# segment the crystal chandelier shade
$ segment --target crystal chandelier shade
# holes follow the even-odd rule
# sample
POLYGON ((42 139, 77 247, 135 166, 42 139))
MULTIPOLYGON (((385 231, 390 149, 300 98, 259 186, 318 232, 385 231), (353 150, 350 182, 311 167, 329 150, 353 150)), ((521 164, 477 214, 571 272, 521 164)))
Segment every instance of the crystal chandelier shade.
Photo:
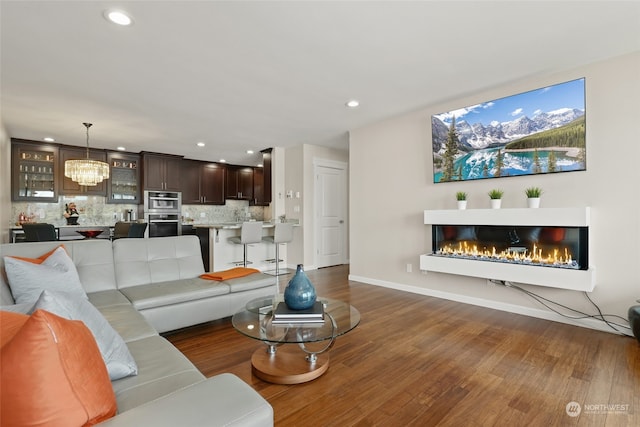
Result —
POLYGON ((87 186, 94 186, 106 179, 109 179, 109 165, 106 163, 101 161, 89 159, 89 128, 93 125, 90 123, 82 123, 86 128, 87 138, 86 159, 77 159, 65 161, 65 176, 76 182, 80 185, 87 186))
POLYGON ((80 159, 76 160, 69 160, 65 162, 65 176, 81 185, 88 186, 94 186, 101 182, 109 177, 109 165, 101 161, 86 159, 80 159))

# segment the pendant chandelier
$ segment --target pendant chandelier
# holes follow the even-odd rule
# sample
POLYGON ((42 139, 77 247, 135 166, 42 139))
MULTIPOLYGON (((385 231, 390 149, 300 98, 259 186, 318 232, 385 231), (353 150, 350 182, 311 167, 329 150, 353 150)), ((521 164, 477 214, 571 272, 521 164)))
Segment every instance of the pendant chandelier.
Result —
POLYGON ((65 170, 64 175, 80 185, 87 186, 94 186, 101 182, 105 179, 109 179, 109 166, 107 163, 89 158, 89 128, 93 125, 90 123, 82 123, 86 128, 87 141, 86 154, 86 159, 77 159, 65 161, 65 170))

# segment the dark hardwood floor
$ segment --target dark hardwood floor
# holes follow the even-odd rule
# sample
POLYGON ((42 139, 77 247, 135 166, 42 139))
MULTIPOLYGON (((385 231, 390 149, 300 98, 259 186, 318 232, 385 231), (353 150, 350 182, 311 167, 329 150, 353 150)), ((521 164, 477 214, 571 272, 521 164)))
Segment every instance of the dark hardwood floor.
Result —
MULTIPOLYGON (((549 321, 348 281, 348 265, 306 272, 320 295, 349 301, 361 312, 362 320, 358 327, 338 340, 330 352, 330 368, 322 377, 308 383, 296 385, 277 385, 264 382, 252 376, 250 361, 252 353, 263 345, 234 331, 229 318, 164 335, 207 376, 231 371, 255 388, 274 408, 276 426, 571 426, 640 426, 640 345, 635 339, 549 321), (577 402, 582 410, 577 417, 569 417, 566 409, 569 402, 577 402)), ((281 278, 284 287, 289 278, 281 278)))

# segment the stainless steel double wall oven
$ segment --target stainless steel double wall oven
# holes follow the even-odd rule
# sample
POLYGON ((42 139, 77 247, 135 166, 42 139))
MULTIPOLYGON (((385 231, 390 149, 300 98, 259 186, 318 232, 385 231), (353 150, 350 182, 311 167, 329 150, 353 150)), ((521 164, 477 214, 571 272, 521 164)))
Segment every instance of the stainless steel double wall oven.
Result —
POLYGON ((144 191, 144 216, 145 220, 148 224, 146 237, 157 237, 176 236, 181 234, 181 192, 159 191, 144 191))

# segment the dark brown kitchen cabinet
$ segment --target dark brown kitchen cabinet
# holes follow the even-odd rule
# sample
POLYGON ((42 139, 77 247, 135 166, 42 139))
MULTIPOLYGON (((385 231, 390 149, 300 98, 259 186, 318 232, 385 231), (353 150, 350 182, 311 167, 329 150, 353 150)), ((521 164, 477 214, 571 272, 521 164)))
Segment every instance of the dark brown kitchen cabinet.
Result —
POLYGON ((12 139, 12 201, 19 201, 58 202, 57 185, 58 161, 59 154, 57 145, 42 144, 38 142, 19 139, 12 139))
POLYGON ((264 170, 260 167, 256 167, 254 170, 254 176, 253 197, 249 204, 259 206, 264 205, 264 170))
POLYGON ((251 167, 231 165, 227 165, 226 170, 225 199, 252 200, 253 198, 253 187, 254 169, 251 167))
POLYGON ((181 191, 182 156, 176 156, 166 155, 142 152, 143 172, 143 188, 146 190, 160 190, 181 191))
POLYGON ((116 152, 107 152, 107 161, 110 166, 110 179, 107 184, 107 203, 116 204, 141 204, 140 189, 140 156, 136 154, 132 154, 116 152))
POLYGON ((182 163, 181 190, 182 194, 182 204, 201 204, 200 191, 200 162, 195 160, 183 160, 182 163))
POLYGON ((271 155, 272 149, 267 149, 262 151, 263 156, 262 167, 258 167, 254 168, 254 184, 253 197, 251 204, 258 206, 268 206, 272 200, 272 168, 271 155))
POLYGON ((224 193, 225 187, 225 166, 213 163, 208 163, 201 166, 201 178, 200 182, 201 186, 201 194, 204 204, 209 204, 224 205, 225 203, 224 193))
MULTIPOLYGON (((86 148, 63 146, 59 147, 59 165, 58 181, 60 184, 59 189, 59 193, 63 195, 90 195, 107 196, 107 184, 108 180, 103 181, 94 186, 82 186, 65 176, 65 163, 67 160, 80 159, 84 159, 88 156, 86 148)), ((89 156, 90 159, 106 162, 106 154, 103 150, 89 149, 89 156)))
POLYGON ((182 165, 182 204, 200 204, 223 205, 225 204, 224 192, 225 188, 225 166, 217 163, 210 163, 193 160, 183 160, 182 165))

